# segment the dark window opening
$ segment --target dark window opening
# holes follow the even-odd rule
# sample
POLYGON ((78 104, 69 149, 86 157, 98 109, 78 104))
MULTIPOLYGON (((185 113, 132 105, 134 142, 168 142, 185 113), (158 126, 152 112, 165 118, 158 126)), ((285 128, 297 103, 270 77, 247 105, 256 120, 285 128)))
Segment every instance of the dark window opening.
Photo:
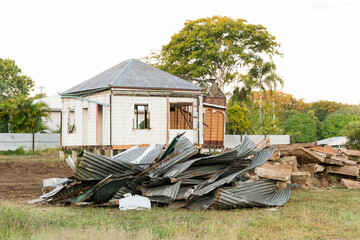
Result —
POLYGON ((148 109, 148 105, 143 105, 137 104, 139 105, 134 105, 134 129, 150 129, 150 113, 148 109))

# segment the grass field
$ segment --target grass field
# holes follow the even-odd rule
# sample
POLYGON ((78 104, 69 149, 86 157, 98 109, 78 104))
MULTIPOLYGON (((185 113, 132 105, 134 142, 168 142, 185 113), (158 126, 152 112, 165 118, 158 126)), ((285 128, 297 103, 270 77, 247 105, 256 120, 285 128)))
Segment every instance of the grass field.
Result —
POLYGON ((41 206, 34 206, 12 203, 4 200, 0 202, 0 239, 144 239, 275 239, 360 239, 360 190, 334 189, 327 190, 293 191, 289 203, 283 207, 275 209, 239 209, 223 211, 212 210, 208 211, 172 210, 166 207, 162 208, 158 207, 148 211, 121 211, 115 208, 65 207, 41 206))

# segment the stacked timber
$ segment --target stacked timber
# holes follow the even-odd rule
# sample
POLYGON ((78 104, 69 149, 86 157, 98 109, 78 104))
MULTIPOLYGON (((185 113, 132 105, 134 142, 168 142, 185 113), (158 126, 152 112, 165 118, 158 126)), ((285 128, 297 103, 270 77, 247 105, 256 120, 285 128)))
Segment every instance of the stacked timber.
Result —
POLYGON ((323 147, 314 145, 316 143, 300 143, 302 144, 272 145, 268 147, 276 149, 274 153, 266 163, 256 168, 253 173, 249 173, 249 177, 255 179, 258 177, 268 179, 277 180, 279 186, 286 186, 287 183, 293 183, 305 189, 316 187, 344 186, 350 188, 355 188, 360 187, 359 175, 360 163, 360 151, 341 149, 336 149, 328 145, 323 147))

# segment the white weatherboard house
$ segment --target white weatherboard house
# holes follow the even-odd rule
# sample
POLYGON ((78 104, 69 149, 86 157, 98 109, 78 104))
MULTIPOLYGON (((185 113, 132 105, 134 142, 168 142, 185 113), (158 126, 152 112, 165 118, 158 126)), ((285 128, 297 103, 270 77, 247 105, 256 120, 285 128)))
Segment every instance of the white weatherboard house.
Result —
POLYGON ((185 132, 185 136, 196 145, 203 145, 203 107, 202 98, 203 88, 198 86, 137 60, 129 59, 97 75, 92 78, 73 87, 61 94, 62 102, 62 119, 61 144, 63 148, 74 148, 79 147, 83 148, 110 149, 126 149, 135 145, 147 145, 155 143, 167 144, 179 133, 185 132))

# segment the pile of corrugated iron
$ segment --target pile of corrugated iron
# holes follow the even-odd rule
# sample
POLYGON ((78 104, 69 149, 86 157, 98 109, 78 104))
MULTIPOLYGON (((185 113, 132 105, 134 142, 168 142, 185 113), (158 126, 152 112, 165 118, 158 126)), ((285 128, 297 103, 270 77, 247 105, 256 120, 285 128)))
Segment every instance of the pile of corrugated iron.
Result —
POLYGON ((263 178, 278 180, 278 184, 285 186, 289 182, 300 185, 302 188, 307 189, 315 187, 340 187, 344 186, 350 188, 360 188, 359 176, 360 162, 360 151, 342 149, 336 149, 328 145, 322 146, 316 146, 316 143, 307 143, 283 145, 273 145, 269 147, 276 149, 274 153, 266 163, 249 172, 251 179, 256 180, 263 178))
POLYGON ((226 149, 221 152, 210 155, 200 154, 197 148, 183 135, 178 135, 166 148, 160 144, 154 144, 148 147, 140 148, 133 147, 113 157, 108 157, 85 151, 77 159, 72 177, 68 179, 53 179, 52 183, 43 184, 45 188, 50 189, 38 199, 30 202, 64 203, 69 203, 79 205, 112 205, 118 205, 122 198, 134 195, 146 196, 153 204, 166 205, 176 208, 205 209, 224 209, 244 207, 265 207, 280 206, 286 204, 290 196, 290 185, 283 186, 279 189, 278 181, 259 177, 256 181, 250 179, 248 173, 261 166, 274 154, 275 149, 269 147, 266 139, 257 145, 246 136, 240 145, 232 149, 226 149))

